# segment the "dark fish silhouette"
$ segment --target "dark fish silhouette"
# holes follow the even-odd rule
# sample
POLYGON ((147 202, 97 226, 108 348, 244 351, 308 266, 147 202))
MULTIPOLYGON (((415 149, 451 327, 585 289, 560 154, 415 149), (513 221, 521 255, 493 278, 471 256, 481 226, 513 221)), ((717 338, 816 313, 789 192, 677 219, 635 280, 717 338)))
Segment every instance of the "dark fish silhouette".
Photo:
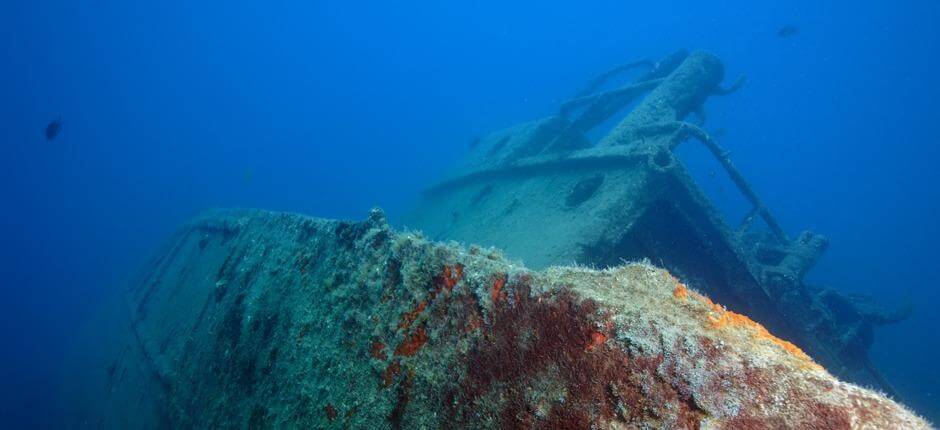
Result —
POLYGON ((48 142, 57 137, 61 131, 62 127, 62 121, 59 119, 55 119, 48 124, 45 128, 45 136, 48 142))
POLYGON ((778 29, 777 34, 778 38, 788 38, 797 35, 800 31, 799 27, 792 25, 786 25, 778 29))

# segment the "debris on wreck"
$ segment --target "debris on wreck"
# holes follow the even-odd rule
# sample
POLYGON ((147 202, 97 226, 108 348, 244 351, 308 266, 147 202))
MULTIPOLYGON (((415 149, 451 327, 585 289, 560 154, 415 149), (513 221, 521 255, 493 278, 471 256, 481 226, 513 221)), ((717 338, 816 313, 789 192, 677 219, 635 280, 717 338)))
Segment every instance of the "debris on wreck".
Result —
POLYGON ((929 424, 881 394, 838 380, 794 345, 771 334, 763 326, 710 300, 660 268, 639 262, 602 270, 562 266, 535 272, 503 259, 496 250, 432 243, 414 234, 391 231, 379 210, 359 224, 260 211, 234 210, 208 212, 180 229, 128 294, 128 309, 118 338, 104 340, 117 352, 100 356, 107 371, 85 384, 83 420, 104 428, 542 428, 547 429, 618 428, 894 428, 927 429, 929 424))
POLYGON ((704 119, 703 108, 708 98, 731 95, 745 83, 744 77, 723 88, 724 66, 712 53, 678 51, 657 62, 641 61, 619 66, 594 78, 574 98, 561 104, 556 115, 495 132, 481 139, 447 178, 429 188, 405 224, 422 230, 432 238, 497 247, 534 268, 575 263, 593 267, 609 267, 627 261, 651 260, 736 312, 746 314, 799 347, 840 378, 898 395, 868 359, 873 327, 900 319, 872 317, 871 305, 843 296, 829 288, 806 285, 802 279, 828 247, 828 238, 808 231, 791 238, 714 137, 684 119, 692 113, 704 119), (675 152, 682 143, 703 145, 752 207, 735 226, 729 225, 691 176, 675 152), (630 71, 638 75, 631 83, 615 88, 604 88, 611 79, 630 71), (588 135, 610 120, 620 120, 612 130, 593 142, 588 135))

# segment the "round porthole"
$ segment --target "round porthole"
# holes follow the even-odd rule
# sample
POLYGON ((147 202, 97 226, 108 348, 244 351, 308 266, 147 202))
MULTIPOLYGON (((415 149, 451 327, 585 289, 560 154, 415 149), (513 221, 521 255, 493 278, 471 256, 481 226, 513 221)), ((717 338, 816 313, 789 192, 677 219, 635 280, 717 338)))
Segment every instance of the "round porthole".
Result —
POLYGON ((662 169, 669 168, 673 163, 673 157, 670 151, 666 149, 659 149, 653 156, 653 163, 658 167, 662 169))

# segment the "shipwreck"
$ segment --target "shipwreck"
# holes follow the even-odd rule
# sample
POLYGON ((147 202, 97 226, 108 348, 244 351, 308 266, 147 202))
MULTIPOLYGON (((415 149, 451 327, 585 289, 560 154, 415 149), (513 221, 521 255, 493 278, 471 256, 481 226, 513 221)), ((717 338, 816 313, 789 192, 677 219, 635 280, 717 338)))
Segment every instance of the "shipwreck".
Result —
POLYGON ((127 292, 115 316, 88 343, 100 346, 81 363, 87 377, 74 397, 72 416, 78 428, 537 428, 552 429, 701 428, 750 429, 761 428, 929 428, 929 424, 872 387, 891 390, 864 356, 874 325, 901 318, 828 290, 804 285, 803 277, 826 247, 826 238, 810 232, 790 239, 713 138, 683 119, 712 96, 732 93, 738 85, 722 88, 723 64, 711 54, 678 52, 660 61, 629 64, 602 75, 552 117, 499 132, 480 140, 453 176, 428 189, 407 223, 424 231, 395 231, 378 209, 360 223, 254 210, 212 210, 181 227, 127 292), (674 155, 675 146, 690 140, 708 147, 754 206, 738 228, 729 228, 674 155), (613 131, 592 145, 584 133, 630 104, 637 103, 613 131), (612 75, 645 67, 634 83, 610 90, 599 90, 612 75))
POLYGON ((592 79, 576 97, 561 104, 557 115, 495 132, 479 140, 452 176, 426 190, 418 208, 407 218, 407 226, 418 228, 435 239, 494 246, 536 268, 574 264, 606 268, 627 261, 651 260, 734 311, 745 313, 795 343, 839 377, 897 395, 868 358, 867 352, 873 340, 873 327, 905 319, 908 310, 881 310, 869 297, 843 295, 833 289, 804 284, 804 277, 828 246, 827 237, 806 231, 791 239, 718 142, 698 125, 684 121, 692 113, 704 119, 703 106, 710 97, 727 96, 742 86, 744 77, 723 88, 724 69, 720 59, 708 53, 679 51, 657 62, 643 61, 621 65, 592 79), (704 145, 750 205, 750 211, 736 224, 726 222, 674 152, 679 145, 704 145), (636 69, 645 70, 632 83, 601 91, 605 81, 636 69), (604 122, 620 120, 610 132, 593 142, 586 135, 604 122))

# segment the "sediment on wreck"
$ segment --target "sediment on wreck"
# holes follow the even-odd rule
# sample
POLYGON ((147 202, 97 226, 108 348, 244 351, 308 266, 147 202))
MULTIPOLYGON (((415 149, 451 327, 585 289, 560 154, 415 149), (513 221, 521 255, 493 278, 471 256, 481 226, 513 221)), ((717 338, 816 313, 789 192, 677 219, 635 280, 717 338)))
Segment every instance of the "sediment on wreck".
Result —
POLYGON ((184 226, 129 292, 119 334, 99 341, 115 347, 99 361, 82 397, 90 400, 75 415, 96 428, 283 428, 631 428, 928 428, 928 424, 896 403, 876 393, 835 379, 792 344, 776 337, 745 316, 731 312, 689 288, 667 272, 647 264, 630 264, 601 271, 564 266, 534 272, 504 259, 497 250, 429 242, 417 234, 391 231, 379 210, 363 222, 335 221, 260 211, 212 211, 184 226))

